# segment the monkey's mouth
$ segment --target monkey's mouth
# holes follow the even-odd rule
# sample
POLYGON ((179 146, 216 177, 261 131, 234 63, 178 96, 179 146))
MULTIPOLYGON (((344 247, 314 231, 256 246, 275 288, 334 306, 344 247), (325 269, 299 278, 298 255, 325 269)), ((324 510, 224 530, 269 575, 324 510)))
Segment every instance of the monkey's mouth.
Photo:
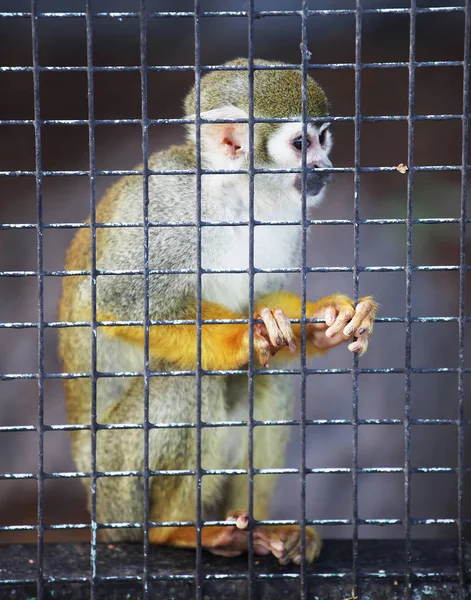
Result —
MULTIPOLYGON (((315 196, 319 194, 322 190, 332 179, 332 174, 325 172, 309 172, 306 176, 306 195, 311 196, 315 196)), ((296 176, 294 185, 297 191, 302 192, 303 182, 301 173, 297 173, 296 176)))

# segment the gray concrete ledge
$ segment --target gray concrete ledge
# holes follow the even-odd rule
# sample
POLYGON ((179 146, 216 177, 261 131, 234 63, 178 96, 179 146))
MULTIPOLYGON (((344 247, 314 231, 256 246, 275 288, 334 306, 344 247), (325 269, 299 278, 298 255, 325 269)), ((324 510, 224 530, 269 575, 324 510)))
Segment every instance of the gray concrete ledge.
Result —
MULTIPOLYGON (((466 554, 466 584, 461 597, 458 576, 458 556, 456 542, 412 541, 412 574, 411 580, 413 600, 452 600, 471 597, 471 546, 466 554)), ((405 597, 405 545, 403 541, 364 540, 360 542, 358 567, 360 576, 360 584, 356 591, 359 600, 401 600, 405 597)), ((142 598, 143 557, 142 546, 137 544, 98 544, 97 551, 96 600, 136 600, 142 598)), ((75 544, 45 544, 43 566, 44 598, 90 600, 90 545, 75 544)), ((195 552, 169 548, 151 547, 149 557, 149 597, 155 600, 187 600, 195 597, 195 552)), ((310 600, 346 600, 352 596, 352 544, 347 541, 327 541, 320 560, 307 569, 306 583, 310 600)), ((6 545, 0 547, 0 599, 19 600, 32 600, 37 598, 36 584, 38 573, 36 545, 6 545)), ((203 596, 205 600, 248 600, 247 556, 231 559, 216 557, 204 552, 201 567, 203 596)), ((281 568, 272 557, 256 557, 253 571, 255 591, 252 597, 257 600, 294 599, 300 597, 300 569, 296 567, 281 568)))

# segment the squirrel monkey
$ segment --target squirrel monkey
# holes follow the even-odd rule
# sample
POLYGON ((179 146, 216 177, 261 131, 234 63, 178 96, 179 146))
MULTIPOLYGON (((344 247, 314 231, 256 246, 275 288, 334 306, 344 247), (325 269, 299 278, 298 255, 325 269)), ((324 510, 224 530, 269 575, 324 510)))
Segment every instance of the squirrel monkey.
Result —
MULTIPOLYGON (((151 320, 196 319, 196 274, 197 238, 196 219, 196 176, 192 174, 160 174, 148 176, 149 221, 173 225, 149 227, 149 267, 160 271, 149 276, 149 310, 151 320)), ((201 79, 201 118, 234 122, 201 124, 201 164, 204 169, 235 171, 247 169, 249 158, 249 125, 235 120, 248 119, 249 81, 247 70, 210 72, 201 79)), ((254 71, 254 118, 298 118, 296 122, 254 124, 254 163, 256 168, 287 169, 302 167, 302 78, 299 69, 254 71)), ((249 226, 216 224, 220 222, 249 222, 249 189, 247 173, 202 174, 201 187, 201 219, 215 224, 201 228, 201 260, 204 270, 249 270, 249 226)), ((144 329, 142 325, 98 326, 96 410, 98 424, 143 424, 144 386, 143 377, 106 377, 107 372, 144 371, 144 329)), ((96 263, 99 270, 125 270, 125 274, 98 275, 96 285, 97 322, 127 320, 143 322, 145 276, 128 272, 144 269, 144 227, 96 229, 96 263)), ((149 468, 153 470, 196 470, 196 432, 194 426, 164 428, 165 423, 194 423, 196 419, 196 377, 187 376, 155 376, 149 380, 149 421, 154 425, 149 432, 149 468)), ((113 476, 97 477, 96 512, 98 523, 142 522, 144 518, 143 475, 121 476, 116 471, 144 470, 144 432, 142 428, 98 429, 96 440, 96 470, 115 472, 113 476)), ((289 321, 301 318, 301 299, 283 288, 287 274, 266 272, 254 275, 255 317, 253 340, 256 366, 266 366, 270 357, 287 358, 300 347, 301 326, 289 321)), ((232 525, 203 527, 201 537, 203 547, 218 555, 235 556, 248 549, 248 475, 206 474, 202 477, 201 503, 203 519, 228 520, 232 525)), ((322 323, 307 323, 307 353, 312 357, 348 340, 350 352, 365 353, 378 305, 369 297, 362 298, 357 305, 346 295, 336 294, 306 304, 306 318, 324 319, 322 323)), ((302 177, 300 173, 259 173, 254 179, 254 214, 256 221, 301 221, 302 177)), ((195 521, 196 515, 196 476, 177 474, 150 476, 149 513, 151 522, 195 521)), ((150 369, 159 372, 196 369, 196 325, 163 323, 149 327, 150 369)), ((249 276, 247 272, 202 274, 202 320, 248 318, 249 276)), ((249 358, 248 324, 203 324, 201 336, 202 366, 204 370, 246 369, 249 358)), ((202 421, 217 422, 247 420, 249 403, 246 376, 202 376, 201 403, 202 421)), ((301 266, 301 225, 270 225, 254 226, 254 265, 265 270, 301 266)), ((205 469, 248 469, 248 435, 246 427, 202 427, 201 438, 201 467, 205 469)), ((143 224, 143 178, 128 176, 111 186, 97 207, 96 222, 143 224)), ((258 420, 290 419, 292 396, 286 375, 254 377, 254 418, 258 420)), ((301 562, 300 526, 253 526, 255 553, 274 555, 283 564, 301 562)), ((91 327, 59 328, 60 350, 64 372, 91 372, 91 327)), ((91 321, 91 281, 89 276, 65 277, 59 311, 60 321, 91 321)), ((288 427, 261 425, 254 429, 254 468, 282 468, 288 427)), ((153 154, 149 159, 149 168, 157 170, 196 170, 195 125, 189 125, 186 144, 153 154)), ((90 424, 92 385, 89 377, 64 380, 69 423, 90 424)), ((310 169, 330 168, 331 133, 325 121, 307 123, 307 164, 310 169)), ((192 526, 150 527, 149 542, 184 547, 196 547, 196 529, 192 526)), ((90 229, 80 229, 67 251, 65 269, 90 270, 90 229)), ((276 475, 259 473, 254 480, 254 518, 267 519, 276 475)), ((89 430, 71 431, 72 454, 79 471, 91 472, 91 435, 89 430)), ((307 114, 312 118, 328 116, 329 104, 321 87, 309 76, 307 86, 307 114)), ((319 203, 331 175, 313 170, 306 175, 307 204, 311 208, 319 203)), ((102 528, 104 540, 142 540, 142 528, 102 528)), ((311 527, 306 527, 306 552, 309 563, 320 553, 320 537, 311 527)), ((185 99, 185 116, 194 117, 195 89, 185 99)), ((227 64, 247 67, 247 59, 238 59, 227 64)), ((255 65, 281 64, 256 60, 255 65)))

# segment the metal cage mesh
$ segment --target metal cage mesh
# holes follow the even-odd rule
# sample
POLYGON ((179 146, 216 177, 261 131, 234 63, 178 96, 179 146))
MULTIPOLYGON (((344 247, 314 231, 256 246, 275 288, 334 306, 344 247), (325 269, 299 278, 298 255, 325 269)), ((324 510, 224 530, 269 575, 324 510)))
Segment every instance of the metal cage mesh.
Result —
MULTIPOLYGON (((2 119, 0 125, 35 126, 35 170, 0 171, 0 177, 34 177, 36 182, 37 223, 0 223, 0 230, 29 229, 37 232, 37 269, 0 272, 0 277, 36 277, 38 286, 38 316, 35 322, 0 322, 0 328, 36 329, 38 334, 38 367, 35 373, 0 373, 0 382, 30 378, 38 383, 38 425, 0 427, 0 432, 34 431, 38 437, 38 471, 33 473, 3 473, 0 479, 36 479, 38 488, 37 525, 2 525, 1 531, 37 530, 37 598, 43 598, 50 579, 43 569, 44 531, 58 529, 91 529, 90 559, 91 575, 79 580, 90 583, 90 597, 95 599, 97 586, 107 580, 97 569, 97 534, 100 527, 143 527, 143 576, 134 578, 142 583, 143 597, 151 598, 150 583, 162 578, 149 567, 149 526, 174 524, 149 522, 149 478, 165 474, 194 475, 197 479, 197 548, 194 572, 173 577, 195 582, 196 598, 203 598, 206 577, 202 572, 201 527, 225 523, 217 521, 203 522, 201 508, 201 485, 204 475, 249 474, 248 512, 252 513, 254 477, 275 472, 300 476, 300 504, 303 556, 305 552, 305 525, 351 525, 353 538, 350 579, 357 593, 364 578, 383 576, 377 572, 363 572, 359 567, 359 525, 403 524, 405 535, 404 571, 406 598, 412 598, 412 582, 418 578, 437 578, 437 573, 413 572, 411 554, 411 526, 452 522, 457 527, 458 557, 454 579, 459 580, 460 598, 466 598, 464 480, 469 469, 465 463, 465 374, 471 371, 465 364, 465 295, 468 267, 466 259, 469 87, 470 13, 468 0, 464 6, 420 7, 412 0, 409 8, 363 8, 360 0, 350 9, 313 9, 303 0, 301 10, 256 10, 254 0, 250 0, 243 11, 202 11, 200 0, 196 0, 192 12, 150 12, 146 0, 142 0, 135 12, 93 12, 91 0, 87 0, 84 12, 40 12, 38 0, 31 0, 31 12, 0 12, 0 19, 23 19, 31 22, 33 66, 0 66, 0 72, 31 72, 34 84, 34 119, 2 119), (201 124, 206 122, 200 116, 200 78, 207 71, 244 68, 201 65, 201 20, 221 16, 247 19, 250 90, 249 129, 252 149, 255 122, 283 122, 287 119, 255 119, 253 115, 253 70, 272 68, 255 66, 254 25, 256 19, 295 16, 300 18, 301 59, 293 68, 303 70, 303 136, 307 134, 306 78, 312 69, 353 70, 355 79, 355 115, 328 117, 329 122, 353 122, 355 134, 354 165, 330 169, 335 173, 352 173, 354 178, 354 210, 352 219, 309 219, 304 190, 301 226, 303 247, 301 268, 258 269, 254 264, 254 228, 260 225, 288 225, 292 222, 259 222, 254 219, 254 177, 271 169, 255 169, 252 153, 248 169, 250 185, 250 218, 248 222, 212 222, 201 220, 201 176, 226 172, 201 168, 201 124), (302 285, 302 357, 299 369, 255 369, 252 345, 247 371, 203 371, 201 364, 201 287, 203 274, 222 271, 201 268, 201 233, 204 226, 249 226, 249 314, 254 314, 254 276, 259 273, 291 272, 300 274, 302 285), (405 329, 405 365, 400 368, 362 368, 355 356, 351 368, 324 369, 308 366, 306 357, 306 284, 308 273, 345 272, 353 274, 353 296, 358 299, 361 273, 375 272, 405 272, 406 289, 405 316, 377 317, 377 323, 402 323, 405 329), (197 316, 196 321, 152 321, 149 312, 149 275, 182 272, 149 268, 149 230, 154 227, 172 227, 178 223, 150 221, 148 211, 150 174, 196 174, 198 255, 196 269, 183 272, 197 274, 197 316), (190 119, 151 119, 148 115, 148 73, 155 71, 194 71, 196 92, 196 171, 155 171, 149 167, 149 127, 163 124, 187 124, 190 119), (408 129, 407 213, 405 218, 360 218, 360 181, 363 173, 396 171, 397 166, 362 166, 360 156, 360 131, 362 122, 405 121, 408 129), (464 56, 462 61, 416 61, 416 16, 420 13, 465 13, 464 56), (461 215, 456 218, 416 218, 411 210, 414 176, 417 171, 457 171, 461 173, 461 215), (409 60, 396 62, 362 62, 362 19, 367 14, 409 15, 410 25, 409 60), (97 277, 116 274, 144 275, 146 303, 142 321, 98 322, 96 304, 97 277), (44 19, 85 19, 87 66, 47 66, 40 63, 38 49, 38 22, 44 19), (149 328, 161 324, 185 324, 197 324, 197 370, 152 372, 149 358, 149 328), (44 72, 83 71, 87 75, 88 119, 41 119, 40 79, 44 72), (143 476, 145 501, 144 523, 97 523, 96 494, 98 477, 143 476), (250 407, 247 421, 215 423, 203 421, 201 411, 201 377, 227 374, 248 377, 250 407), (94 107, 94 76, 96 72, 136 71, 141 75, 141 119, 96 119, 94 107), (197 422, 154 424, 149 419, 149 384, 151 377, 173 377, 193 375, 197 382, 197 422), (145 332, 144 372, 98 372, 97 367, 97 328, 112 325, 142 325, 145 332), (415 114, 415 71, 432 67, 461 67, 463 71, 462 114, 415 114), (194 66, 159 66, 147 64, 147 25, 150 19, 191 19, 194 23, 194 66), (144 423, 102 424, 97 421, 96 396, 99 377, 142 377, 144 381, 144 423), (97 176, 139 176, 143 178, 143 223, 102 223, 96 221, 97 176), (93 22, 100 19, 135 19, 140 27, 140 66, 94 66, 93 61, 93 22), (365 69, 408 69, 408 115, 362 116, 361 109, 361 74, 365 69), (44 484, 49 478, 91 478, 92 499, 90 523, 49 525, 43 521, 44 484), (92 394, 91 425, 47 425, 44 418, 45 380, 90 377, 92 394), (355 19, 355 61, 351 63, 316 64, 308 49, 308 19, 334 15, 353 15, 355 19), (294 374, 301 378, 301 414, 299 419, 258 421, 253 417, 254 374, 270 376, 277 373, 294 374), (457 519, 423 519, 411 517, 410 481, 413 473, 455 472, 457 477, 457 519), (458 385, 459 415, 457 419, 424 419, 411 417, 411 378, 413 374, 456 373, 458 385), (46 321, 44 311, 44 278, 89 275, 92 293, 92 320, 84 322, 46 321), (462 164, 414 166, 414 124, 420 120, 462 122, 462 164), (459 273, 459 312, 457 316, 412 316, 412 274, 417 271, 455 271, 459 273), (44 178, 75 176, 89 178, 90 223, 44 221, 42 191, 44 178), (44 357, 44 334, 48 328, 79 327, 91 327, 91 373, 47 372, 44 357), (306 478, 307 474, 347 473, 352 477, 352 513, 350 518, 306 520, 306 478), (358 477, 360 473, 404 473, 404 516, 400 519, 360 518, 358 507, 358 477), (103 124, 141 125, 142 167, 136 170, 97 169, 95 157, 95 127, 103 124), (413 323, 443 323, 458 323, 459 362, 455 368, 413 367, 411 327, 413 323), (44 126, 79 125, 88 126, 89 168, 77 170, 45 170, 42 165, 42 130, 44 126), (206 427, 249 427, 249 470, 203 470, 201 462, 201 432, 206 427), (96 230, 109 227, 142 227, 144 232, 144 270, 99 270, 96 263, 96 230), (135 428, 144 430, 144 471, 98 472, 96 458, 96 440, 98 431, 135 428), (196 469, 183 471, 151 470, 149 463, 149 431, 163 427, 196 428, 196 469), (307 419, 305 395, 308 375, 351 375, 352 403, 350 419, 307 419), (359 418, 359 374, 403 374, 405 418, 359 418), (456 425, 458 432, 458 467, 413 467, 410 462, 411 426, 416 425, 456 425), (44 434, 49 431, 67 431, 90 429, 92 442, 92 472, 47 472, 44 463, 44 434), (299 468, 255 469, 253 461, 253 427, 274 426, 300 426, 299 468), (459 265, 415 265, 412 258, 412 226, 417 224, 458 223, 460 232, 459 265), (334 423, 352 428, 351 468, 308 468, 306 461, 306 428, 311 425, 328 425, 334 423), (46 229, 80 229, 90 229, 91 270, 45 270, 43 260, 43 234, 46 229), (404 465, 399 467, 359 467, 358 438, 359 425, 384 424, 405 427, 404 465), (306 251, 307 230, 312 226, 347 225, 353 228, 354 252, 351 266, 310 266, 306 251), (406 226, 406 259, 403 265, 363 266, 360 259, 360 232, 363 225, 377 226, 399 224, 406 226)), ((309 569, 304 559, 298 571, 285 576, 299 580, 300 597, 308 598, 308 579, 336 576, 322 572, 322 566, 309 569)), ((251 534, 247 566, 248 598, 255 598, 256 568, 251 534)), ((305 184, 307 172, 305 151, 301 172, 305 184)), ((261 522, 267 524, 297 524, 292 520, 261 522)), ((220 579, 237 577, 229 572, 216 575, 220 579)), ((253 344, 253 318, 247 319, 249 325, 253 344)), ((282 578, 280 571, 265 577, 282 578)), ((196 227, 192 221, 177 226, 196 227)), ((232 270, 227 273, 243 273, 248 271, 232 270)), ((214 319, 205 323, 226 323, 214 319)), ((125 583, 133 577, 122 575, 125 583)))

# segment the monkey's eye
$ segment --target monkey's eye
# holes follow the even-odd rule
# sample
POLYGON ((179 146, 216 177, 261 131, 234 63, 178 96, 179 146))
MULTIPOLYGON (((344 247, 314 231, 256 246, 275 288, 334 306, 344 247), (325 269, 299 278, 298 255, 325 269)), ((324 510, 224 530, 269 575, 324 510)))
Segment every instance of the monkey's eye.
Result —
MULTIPOLYGON (((293 145, 296 149, 300 151, 302 148, 302 136, 300 136, 293 141, 293 145)), ((311 144, 311 143, 307 138, 306 143, 306 148, 310 146, 311 144)))
POLYGON ((327 127, 319 133, 319 141, 322 146, 325 144, 326 139, 326 135, 329 128, 327 127))

